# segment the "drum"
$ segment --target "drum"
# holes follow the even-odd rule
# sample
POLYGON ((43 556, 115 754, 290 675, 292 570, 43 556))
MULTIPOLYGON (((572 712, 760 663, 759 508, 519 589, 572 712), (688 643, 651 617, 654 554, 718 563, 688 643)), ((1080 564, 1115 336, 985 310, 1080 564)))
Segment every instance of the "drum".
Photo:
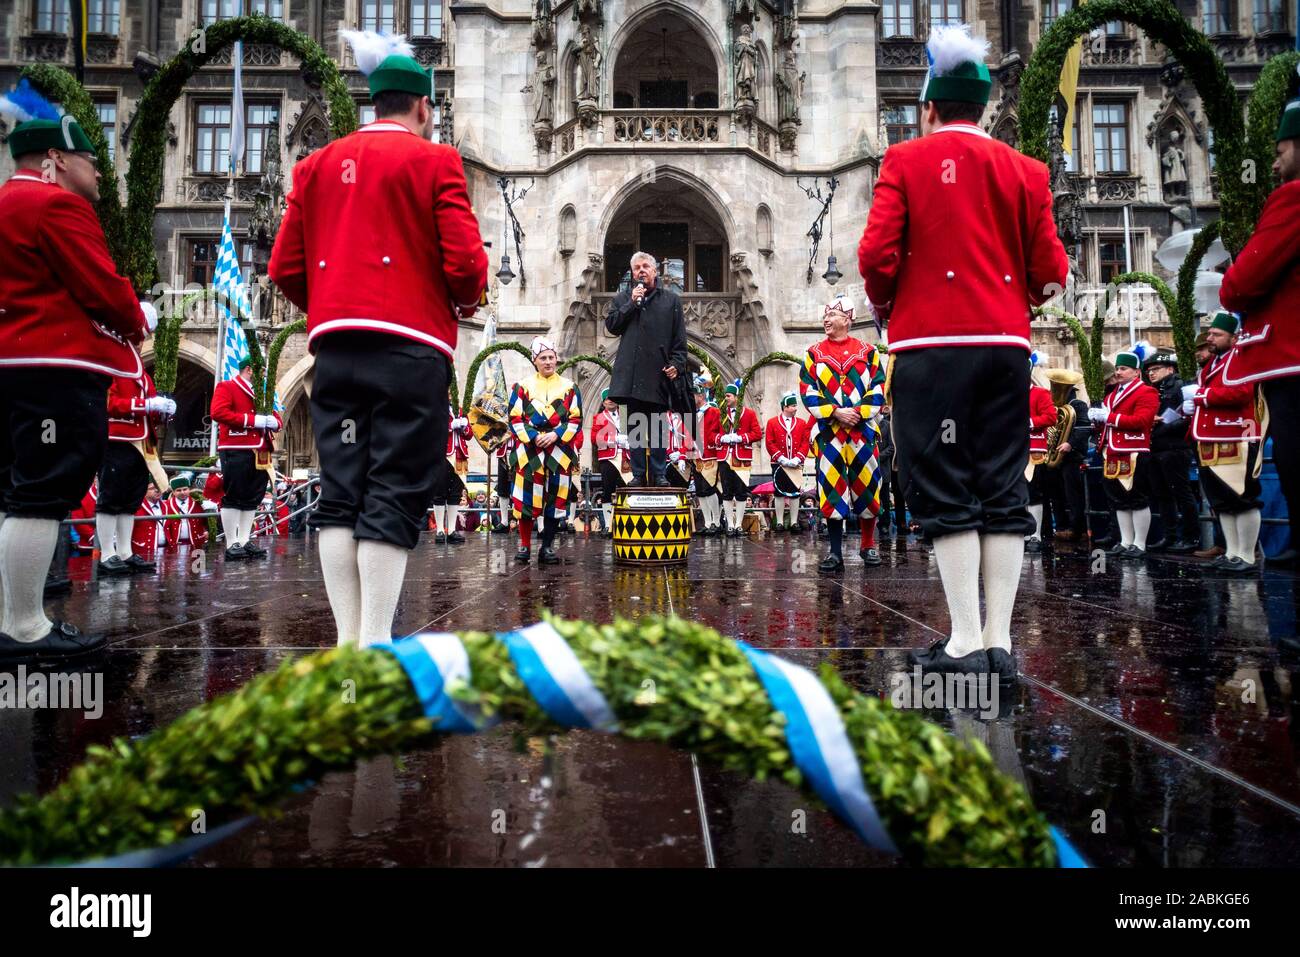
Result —
POLYGON ((613 546, 616 564, 661 565, 684 563, 688 557, 692 528, 692 513, 689 493, 673 488, 643 488, 623 487, 614 492, 613 546))

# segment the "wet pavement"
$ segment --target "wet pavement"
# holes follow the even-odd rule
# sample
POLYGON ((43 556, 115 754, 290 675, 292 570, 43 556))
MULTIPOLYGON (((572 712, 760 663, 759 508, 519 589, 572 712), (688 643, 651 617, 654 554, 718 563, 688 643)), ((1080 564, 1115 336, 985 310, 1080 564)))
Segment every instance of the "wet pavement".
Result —
MULTIPOLYGON (((1013 626, 1023 681, 999 719, 932 710, 930 718, 985 742, 1002 768, 1024 781, 1037 804, 1092 863, 1105 866, 1284 866, 1300 861, 1300 649, 1295 632, 1300 585, 1290 572, 1270 569, 1250 580, 1215 575, 1193 559, 1157 558, 1098 569, 1091 557, 1067 547, 1027 557, 1013 626)), ((505 728, 334 773, 284 804, 283 817, 255 824, 191 860, 191 866, 398 865, 553 866, 894 866, 801 795, 778 783, 755 783, 661 746, 578 732, 554 738, 519 740, 505 728)), ((539 610, 599 621, 654 612, 676 612, 814 669, 827 660, 862 692, 888 696, 891 675, 906 670, 905 652, 946 633, 947 615, 936 564, 924 547, 881 548, 887 564, 868 570, 853 556, 844 575, 825 579, 814 572, 822 547, 809 535, 695 540, 688 566, 668 571, 615 567, 609 540, 579 535, 559 539, 560 567, 517 566, 514 537, 473 534, 465 545, 436 545, 428 535, 411 557, 396 630, 508 629, 536 621, 539 610)), ((47 791, 94 744, 146 732, 290 657, 331 646, 335 638, 312 539, 272 541, 267 562, 224 565, 219 553, 164 555, 158 575, 96 581, 89 558, 72 559, 73 592, 49 611, 111 638, 103 663, 105 706, 97 720, 72 710, 0 710, 0 806, 22 791, 47 791)))

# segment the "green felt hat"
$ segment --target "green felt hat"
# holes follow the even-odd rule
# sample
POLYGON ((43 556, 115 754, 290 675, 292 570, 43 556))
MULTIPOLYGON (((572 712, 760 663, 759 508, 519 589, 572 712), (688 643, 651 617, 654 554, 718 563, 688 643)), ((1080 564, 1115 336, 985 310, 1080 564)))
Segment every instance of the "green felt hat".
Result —
POLYGON ((727 394, 734 395, 738 395, 740 388, 739 380, 725 384, 724 392, 727 394))
POLYGON ((796 393, 792 392, 783 396, 781 402, 781 407, 784 408, 798 405, 798 398, 796 393))
POLYGON ((1133 352, 1121 352, 1116 355, 1115 364, 1116 368, 1126 367, 1136 369, 1140 369, 1140 362, 1137 354, 1133 352))
POLYGON ((609 396, 609 388, 604 388, 601 393, 601 400, 604 401, 608 400, 609 396))
POLYGON ((947 75, 930 77, 925 89, 922 102, 936 101, 951 101, 964 102, 986 105, 990 97, 991 89, 991 79, 989 70, 984 63, 964 63, 947 75))
POLYGON ((1214 313, 1210 323, 1210 328, 1224 331, 1234 336, 1238 333, 1240 324, 1238 318, 1232 313, 1225 310, 1221 310, 1214 313))
POLYGON ((172 489, 185 488, 190 488, 192 483, 190 473, 184 472, 176 475, 170 479, 170 485, 172 489))
POLYGON ((1288 102, 1283 112, 1276 136, 1276 141, 1280 142, 1288 139, 1300 137, 1300 97, 1288 102))
POLYGON ((238 369, 242 372, 246 368, 250 368, 252 365, 252 361, 251 356, 246 356, 241 359, 238 365, 238 369))
POLYGON ((413 57, 398 54, 394 54, 385 58, 375 70, 369 74, 368 80, 369 90, 372 98, 379 93, 387 91, 398 91, 429 97, 433 97, 433 78, 431 69, 422 68, 413 57))
POLYGON ((18 124, 9 135, 9 144, 11 156, 16 159, 21 156, 33 153, 43 153, 52 148, 72 152, 81 152, 94 154, 95 150, 88 137, 75 118, 68 114, 60 120, 34 119, 18 124))
POLYGON ((954 101, 987 105, 992 87, 990 73, 984 62, 989 50, 989 41, 972 36, 970 26, 963 24, 938 25, 933 29, 926 45, 926 51, 929 67, 920 98, 922 102, 936 101, 954 101))

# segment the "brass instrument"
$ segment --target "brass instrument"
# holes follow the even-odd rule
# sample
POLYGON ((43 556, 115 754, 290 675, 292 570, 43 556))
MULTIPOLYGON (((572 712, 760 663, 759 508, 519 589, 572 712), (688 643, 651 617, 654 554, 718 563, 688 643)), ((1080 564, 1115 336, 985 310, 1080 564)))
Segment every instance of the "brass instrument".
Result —
POLYGON ((1060 445, 1067 440, 1071 430, 1075 427, 1076 414, 1069 401, 1069 392, 1085 378, 1081 373, 1064 369, 1047 369, 1046 374, 1049 381, 1052 400, 1057 409, 1057 422, 1046 429, 1047 447, 1043 464, 1050 468, 1056 468, 1060 466, 1064 456, 1059 449, 1060 445))
POLYGON ((474 398, 467 415, 474 437, 485 452, 491 453, 504 444, 510 431, 509 420, 509 413, 506 400, 496 392, 484 391, 474 398))

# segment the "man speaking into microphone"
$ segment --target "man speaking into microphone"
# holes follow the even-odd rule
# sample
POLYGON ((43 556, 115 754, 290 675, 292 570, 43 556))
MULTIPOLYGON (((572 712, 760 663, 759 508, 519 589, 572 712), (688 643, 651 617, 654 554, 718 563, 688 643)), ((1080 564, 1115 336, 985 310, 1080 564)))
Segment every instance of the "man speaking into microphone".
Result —
POLYGON ((665 413, 671 405, 670 382, 686 372, 688 358, 684 320, 680 299, 674 291, 658 283, 657 262, 649 253, 636 252, 631 259, 632 286, 616 294, 604 323, 609 334, 621 338, 608 397, 627 409, 626 422, 634 486, 669 486, 666 476, 668 430, 665 413))

